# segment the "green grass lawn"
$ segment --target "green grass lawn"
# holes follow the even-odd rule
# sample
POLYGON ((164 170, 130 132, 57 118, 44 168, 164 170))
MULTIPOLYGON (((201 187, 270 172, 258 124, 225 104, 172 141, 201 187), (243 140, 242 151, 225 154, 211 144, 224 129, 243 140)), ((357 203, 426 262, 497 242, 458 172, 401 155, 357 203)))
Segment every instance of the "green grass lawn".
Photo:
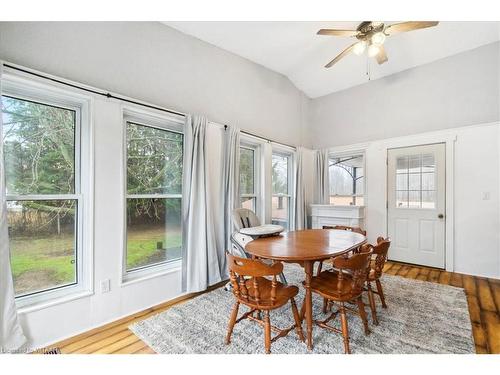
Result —
POLYGON ((163 261, 178 259, 181 255, 182 235, 180 230, 171 230, 165 235, 163 227, 143 227, 128 231, 127 240, 127 268, 128 270, 163 261))
MULTIPOLYGON (((11 263, 15 289, 17 295, 71 283, 75 281, 75 259, 73 237, 72 233, 62 233, 64 234, 37 238, 14 236, 10 240, 11 258, 11 263)), ((182 235, 180 230, 169 231, 165 239, 164 227, 144 227, 129 230, 127 238, 127 270, 163 261, 180 258, 181 254, 182 235), (156 248, 160 241, 161 249, 156 248)))

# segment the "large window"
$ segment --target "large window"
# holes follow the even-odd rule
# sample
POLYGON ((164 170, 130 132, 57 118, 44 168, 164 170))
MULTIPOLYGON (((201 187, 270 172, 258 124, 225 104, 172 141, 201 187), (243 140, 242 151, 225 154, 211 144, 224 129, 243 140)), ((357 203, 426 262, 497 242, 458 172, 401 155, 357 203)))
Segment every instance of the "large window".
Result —
POLYGON ((240 201, 242 207, 249 209, 255 212, 257 211, 257 199, 258 195, 257 180, 257 170, 256 149, 242 145, 240 148, 240 192, 241 196, 240 201))
POLYGON ((272 153, 272 211, 271 209, 272 223, 275 224, 281 225, 287 229, 285 230, 290 230, 291 214, 292 183, 291 178, 292 174, 291 167, 292 169, 291 154, 272 153))
POLYGON ((48 100, 30 99, 25 96, 3 95, 2 100, 2 116, 4 127, 4 156, 6 180, 7 210, 12 269, 16 298, 78 284, 82 279, 80 252, 82 226, 81 221, 82 196, 80 186, 80 108, 55 105, 48 100))
POLYGON ((183 134, 159 126, 131 121, 126 121, 126 222, 126 251, 125 268, 127 272, 167 263, 180 259, 182 255, 182 239, 181 216, 182 183, 183 143, 183 134))
POLYGON ((329 161, 329 173, 330 195, 330 204, 341 205, 364 205, 364 159, 363 155, 350 155, 352 156, 335 157, 331 157, 329 161))

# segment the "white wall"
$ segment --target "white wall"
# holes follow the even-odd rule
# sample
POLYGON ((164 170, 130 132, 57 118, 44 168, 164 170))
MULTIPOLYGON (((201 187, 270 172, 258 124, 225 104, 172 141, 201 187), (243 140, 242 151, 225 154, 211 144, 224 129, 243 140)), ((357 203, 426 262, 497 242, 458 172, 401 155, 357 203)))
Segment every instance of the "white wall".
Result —
POLYGON ((308 123, 313 125, 310 129, 308 143, 317 148, 355 143, 470 125, 492 122, 500 120, 500 41, 443 59, 319 98, 311 100, 308 109, 308 123))
POLYGON ((296 145, 302 144, 301 124, 304 95, 284 76, 195 38, 179 32, 160 23, 146 22, 0 22, 0 58, 45 72, 125 95, 179 111, 206 115, 211 120, 219 123, 234 124, 245 130, 285 143, 296 145))

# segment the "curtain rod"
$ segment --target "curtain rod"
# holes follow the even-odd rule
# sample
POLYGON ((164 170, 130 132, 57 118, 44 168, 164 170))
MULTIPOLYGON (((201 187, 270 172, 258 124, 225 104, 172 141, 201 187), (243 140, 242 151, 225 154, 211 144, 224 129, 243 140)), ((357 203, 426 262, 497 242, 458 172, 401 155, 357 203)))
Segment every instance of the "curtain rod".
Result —
MULTIPOLYGON (((106 97, 115 99, 137 105, 181 116, 186 116, 186 113, 179 112, 140 102, 116 95, 109 93, 111 92, 100 91, 96 89, 93 89, 68 82, 55 78, 39 73, 13 65, 4 62, 3 65, 11 69, 15 70, 41 78, 64 85, 81 90, 106 97)), ((240 130, 241 133, 261 139, 272 143, 279 144, 296 149, 296 146, 294 146, 272 140, 243 130, 240 130)), ((225 131, 229 125, 224 124, 223 123, 225 131)))
MULTIPOLYGON (((240 129, 240 133, 253 137, 264 140, 270 143, 274 143, 280 145, 286 146, 292 148, 292 149, 296 149, 296 146, 291 145, 281 142, 275 141, 271 139, 267 138, 261 136, 247 131, 241 130, 240 129)), ((224 125, 224 130, 227 130, 228 125, 224 125)))
POLYGON ((95 94, 115 99, 133 104, 139 105, 145 107, 173 114, 183 116, 187 114, 179 112, 136 101, 127 98, 112 94, 109 92, 100 91, 81 86, 51 77, 35 72, 25 69, 6 63, 2 64, 6 67, 25 73, 54 82, 74 88, 95 94))

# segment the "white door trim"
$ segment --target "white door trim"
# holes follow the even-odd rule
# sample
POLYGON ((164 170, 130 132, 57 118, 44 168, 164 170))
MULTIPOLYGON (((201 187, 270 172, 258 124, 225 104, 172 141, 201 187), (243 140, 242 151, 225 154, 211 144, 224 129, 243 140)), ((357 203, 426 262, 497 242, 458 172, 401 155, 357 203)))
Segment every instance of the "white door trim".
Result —
MULTIPOLYGON (((382 143, 382 150, 385 150, 386 162, 384 169, 384 174, 386 177, 384 180, 386 195, 386 203, 388 199, 388 190, 387 179, 388 171, 387 158, 389 149, 425 145, 429 144, 444 143, 446 148, 445 175, 445 184, 446 204, 445 213, 446 217, 445 228, 445 268, 447 272, 454 272, 454 179, 454 150, 457 137, 456 133, 439 135, 433 134, 426 134, 388 140, 382 143)), ((384 226, 387 236, 388 230, 388 211, 387 204, 384 213, 384 226)))

